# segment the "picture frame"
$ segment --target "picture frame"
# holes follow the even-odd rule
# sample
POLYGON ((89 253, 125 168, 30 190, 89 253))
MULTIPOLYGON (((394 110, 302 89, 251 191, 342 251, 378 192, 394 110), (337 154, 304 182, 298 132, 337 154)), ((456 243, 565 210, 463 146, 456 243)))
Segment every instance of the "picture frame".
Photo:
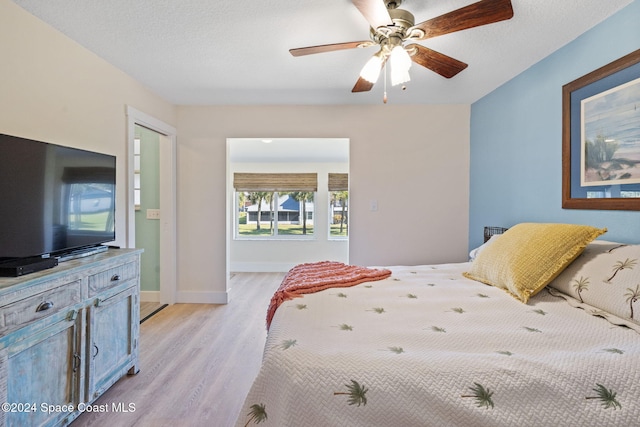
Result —
POLYGON ((563 86, 562 92, 562 209, 635 210, 640 210, 640 48, 563 86))

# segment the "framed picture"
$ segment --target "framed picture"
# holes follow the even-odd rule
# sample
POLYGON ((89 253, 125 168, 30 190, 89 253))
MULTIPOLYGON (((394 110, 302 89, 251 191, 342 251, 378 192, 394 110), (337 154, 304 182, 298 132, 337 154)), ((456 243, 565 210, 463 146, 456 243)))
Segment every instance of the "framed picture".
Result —
POLYGON ((563 86, 562 101, 563 112, 562 183, 562 207, 566 209, 591 209, 640 210, 640 49, 563 86))

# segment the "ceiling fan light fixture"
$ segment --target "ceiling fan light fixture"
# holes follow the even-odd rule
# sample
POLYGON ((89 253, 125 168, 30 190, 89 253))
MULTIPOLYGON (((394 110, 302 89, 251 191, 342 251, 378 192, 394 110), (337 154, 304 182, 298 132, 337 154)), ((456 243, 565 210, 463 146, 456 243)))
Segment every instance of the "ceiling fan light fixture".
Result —
POLYGON ((410 56, 403 46, 399 45, 395 47, 391 52, 389 60, 391 68, 391 83, 393 86, 404 83, 410 80, 409 70, 412 62, 410 56))
POLYGON ((383 61, 382 55, 378 52, 370 58, 362 69, 360 73, 360 77, 371 83, 375 83, 379 76, 382 67, 383 61))
POLYGON ((446 78, 452 78, 466 68, 468 64, 413 42, 432 38, 510 19, 514 16, 512 0, 477 0, 473 3, 416 24, 414 14, 401 8, 402 0, 350 0, 369 23, 369 40, 327 44, 290 49, 291 56, 299 56, 379 45, 380 50, 363 68, 351 92, 365 92, 371 90, 389 59, 391 72, 384 75, 386 94, 386 78, 389 73, 393 85, 402 84, 410 80, 409 69, 413 62, 446 78), (404 48, 406 42, 408 47, 404 48))

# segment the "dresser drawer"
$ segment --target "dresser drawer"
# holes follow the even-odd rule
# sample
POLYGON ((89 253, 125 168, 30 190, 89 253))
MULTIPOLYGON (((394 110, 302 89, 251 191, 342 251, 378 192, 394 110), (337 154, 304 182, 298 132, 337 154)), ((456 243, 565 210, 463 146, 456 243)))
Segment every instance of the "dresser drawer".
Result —
POLYGON ((0 335, 6 335, 39 319, 50 316, 75 304, 81 302, 81 281, 77 280, 28 297, 0 307, 0 335))
POLYGON ((100 272, 90 275, 88 279, 88 292, 90 298, 105 290, 122 284, 128 280, 138 278, 138 261, 133 261, 125 264, 118 265, 100 272))

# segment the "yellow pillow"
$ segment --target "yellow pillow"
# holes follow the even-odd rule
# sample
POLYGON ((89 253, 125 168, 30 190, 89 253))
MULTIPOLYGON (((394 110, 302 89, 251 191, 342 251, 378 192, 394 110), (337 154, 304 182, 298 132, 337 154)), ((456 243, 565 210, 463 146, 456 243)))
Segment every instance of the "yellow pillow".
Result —
POLYGON ((465 277, 504 289, 518 299, 525 303, 558 275, 583 251, 587 244, 608 230, 589 226, 568 224, 522 223, 512 227, 481 252, 473 262, 470 271, 462 273, 465 277))

